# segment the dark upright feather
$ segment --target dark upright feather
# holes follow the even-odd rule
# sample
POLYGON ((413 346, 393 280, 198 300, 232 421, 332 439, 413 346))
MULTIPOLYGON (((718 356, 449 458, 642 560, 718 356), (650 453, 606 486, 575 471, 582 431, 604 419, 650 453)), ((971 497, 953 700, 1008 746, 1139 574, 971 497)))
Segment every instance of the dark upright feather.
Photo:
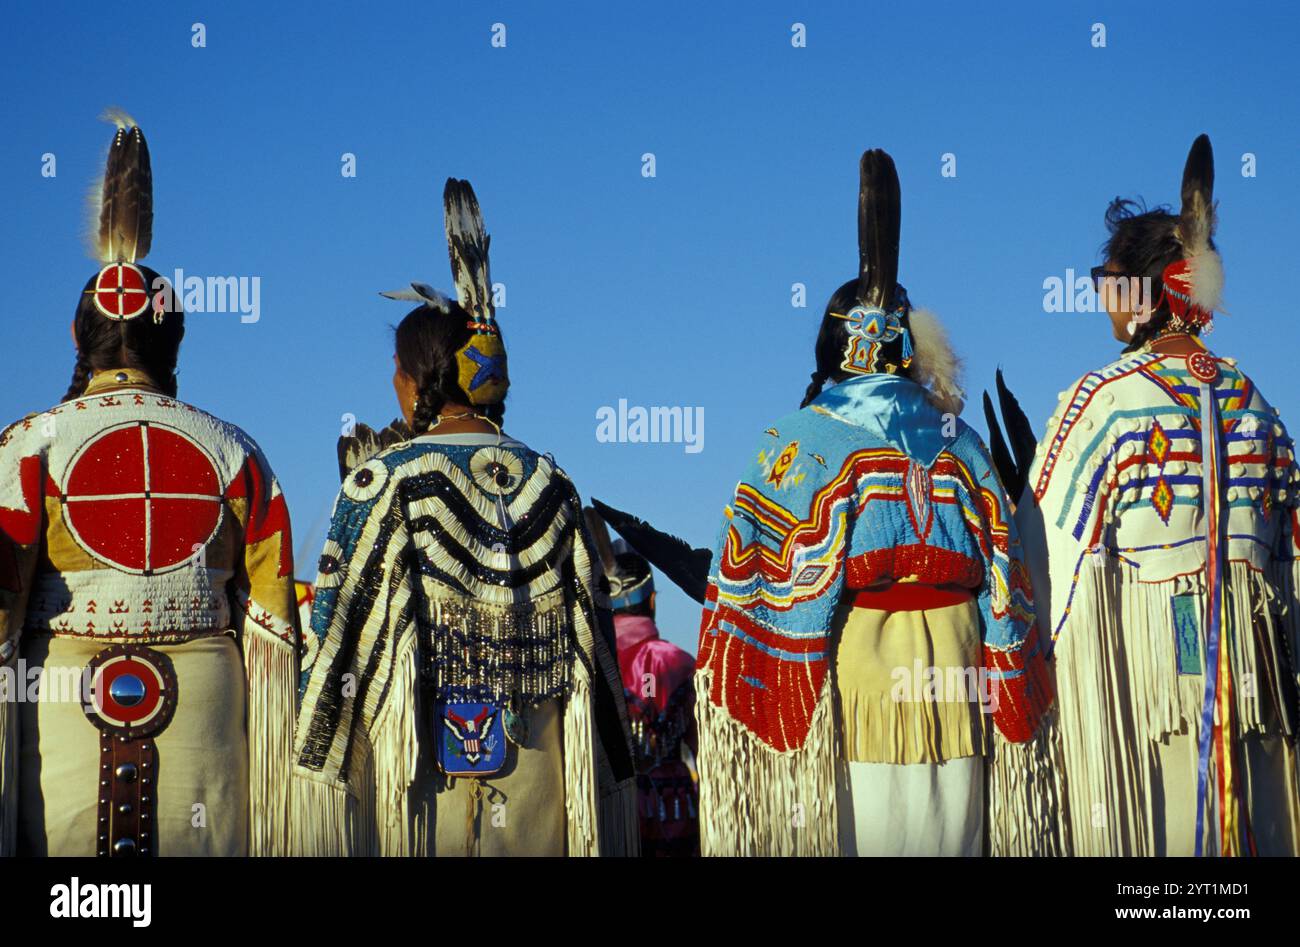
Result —
POLYGON ((586 507, 584 511, 584 515, 590 536, 595 544, 606 577, 614 575, 617 571, 617 565, 612 545, 605 522, 598 511, 591 507, 586 507))
POLYGON ((481 319, 490 321, 494 316, 489 265, 489 250, 490 238, 486 231, 477 199, 468 181, 449 178, 444 189, 445 223, 452 273, 459 302, 466 311, 481 319))
POLYGON ((704 603, 712 557, 710 549, 693 548, 679 538, 658 530, 639 518, 611 507, 594 498, 592 504, 605 522, 621 535, 636 552, 659 570, 690 597, 700 603, 704 603))
POLYGON ((153 215, 151 163, 146 141, 138 126, 123 127, 119 124, 109 151, 101 193, 97 247, 102 263, 135 262, 145 257, 151 247, 153 215))
MULTIPOLYGON (((1021 491, 1028 476, 1037 448, 1037 441, 1034 429, 1018 401, 1005 382, 1001 368, 996 370, 996 383, 1002 417, 1013 456, 1021 476, 1021 491)), ((1020 490, 1010 497, 1014 502, 1020 499, 1020 490)))
POLYGON ((351 471, 387 448, 410 439, 413 433, 403 420, 396 419, 385 428, 377 432, 363 423, 356 424, 351 435, 341 435, 336 446, 341 480, 345 479, 351 471))
POLYGON ((858 222, 860 267, 857 295, 860 303, 887 309, 893 301, 898 268, 901 215, 901 197, 898 176, 892 159, 884 150, 875 149, 864 152, 860 164, 860 184, 858 222))
POLYGON ((986 390, 983 394, 983 407, 989 434, 989 448, 991 459, 1005 490, 1009 496, 1018 497, 1016 486, 1020 479, 1020 472, 1012 456, 1002 432, 989 394, 986 390))
POLYGON ((1185 164, 1181 193, 1182 206, 1180 211, 1179 234, 1185 249, 1190 255, 1207 249, 1214 230, 1214 211, 1213 200, 1214 170, 1213 153, 1210 141, 1206 134, 1201 134, 1193 142, 1185 164))

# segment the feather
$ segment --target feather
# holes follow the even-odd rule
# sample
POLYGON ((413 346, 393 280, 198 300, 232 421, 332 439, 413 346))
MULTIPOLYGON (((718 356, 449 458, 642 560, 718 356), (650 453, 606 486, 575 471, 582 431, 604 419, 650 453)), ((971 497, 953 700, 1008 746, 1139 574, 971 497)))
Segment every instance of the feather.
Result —
POLYGON ((452 299, 444 293, 424 283, 418 282, 412 282, 409 289, 380 292, 380 295, 390 299, 423 303, 440 312, 447 314, 451 312, 452 299))
POLYGON ((941 411, 959 415, 964 405, 965 393, 960 383, 961 361, 952 348, 945 330, 934 314, 924 309, 914 309, 909 314, 910 330, 912 334, 914 354, 910 369, 912 378, 928 390, 931 402, 941 411))
POLYGON ((996 384, 1001 412, 1014 459, 1021 476, 1020 487, 1010 498, 1014 501, 1018 500, 1029 470, 1032 465, 1037 448, 1037 440, 1033 427, 1018 401, 1005 382, 1002 371, 999 367, 996 371, 996 384))
POLYGON ((636 552, 659 570, 690 597, 700 603, 704 603, 712 557, 711 551, 703 548, 693 548, 680 538, 660 531, 635 516, 608 506, 592 497, 592 505, 606 523, 621 535, 636 552))
POLYGON ((1181 192, 1181 206, 1177 234, 1189 266, 1191 296, 1193 303, 1210 313, 1222 309, 1223 269, 1221 259, 1212 246, 1212 239, 1217 226, 1216 206, 1213 199, 1214 165, 1212 146, 1207 135, 1202 134, 1193 142, 1185 164, 1181 192))
POLYGON ((96 257, 103 263, 126 262, 133 263, 144 258, 151 248, 153 216, 152 172, 148 147, 144 135, 129 116, 117 109, 108 109, 102 118, 116 125, 117 129, 109 149, 103 181, 91 198, 97 206, 97 225, 94 247, 96 257))
POLYGON ((593 507, 586 507, 583 512, 590 536, 595 544, 606 576, 611 577, 617 573, 617 565, 614 552, 606 525, 600 514, 593 507))
POLYGON ((413 433, 403 420, 395 419, 385 428, 377 432, 362 422, 356 424, 351 435, 340 435, 337 446, 337 454, 339 463, 340 479, 345 479, 351 471, 387 448, 410 439, 413 433))
POLYGON ((466 311, 478 318, 490 322, 494 317, 489 262, 489 250, 490 238, 486 231, 477 199, 468 181, 449 178, 444 189, 445 222, 452 274, 459 302, 466 311))
POLYGON ((983 394, 983 408, 989 435, 989 451, 993 465, 1008 495, 1013 495, 1014 488, 1020 479, 1020 473, 1012 456, 1002 432, 989 394, 986 390, 983 394))
POLYGON ((865 305, 886 308, 892 306, 898 269, 900 232, 901 198, 898 176, 892 159, 884 150, 875 149, 864 152, 860 164, 860 184, 858 218, 859 256, 859 277, 857 295, 859 302, 865 305))

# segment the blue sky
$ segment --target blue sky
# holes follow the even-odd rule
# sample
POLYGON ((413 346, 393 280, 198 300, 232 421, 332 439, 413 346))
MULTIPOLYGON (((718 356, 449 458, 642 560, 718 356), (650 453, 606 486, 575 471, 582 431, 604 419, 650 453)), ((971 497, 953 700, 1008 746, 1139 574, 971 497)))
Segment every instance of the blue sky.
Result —
MULTIPOLYGON (((245 325, 235 313, 190 316, 181 361, 181 397, 245 427, 266 450, 287 494, 306 577, 311 575, 337 482, 334 444, 345 413, 374 424, 393 418, 390 328, 407 310, 375 294, 415 279, 450 287, 439 194, 448 175, 472 180, 493 237, 493 277, 507 286, 501 318, 512 360, 506 431, 557 457, 585 494, 634 511, 698 544, 712 544, 728 496, 764 426, 796 405, 807 382, 820 312, 831 290, 854 273, 857 158, 869 146, 893 153, 903 186, 902 278, 914 302, 939 312, 966 361, 971 423, 983 431, 977 396, 999 363, 1039 428, 1067 383, 1117 354, 1101 315, 1044 313, 1043 280, 1096 263, 1106 201, 1118 194, 1175 203, 1186 148, 1204 130, 1215 144, 1228 309, 1209 345, 1237 358, 1287 419, 1300 410, 1294 307, 1285 296, 1297 216, 1297 12, 1292 4, 1129 3, 867 4, 804 1, 732 4, 342 3, 133 3, 126 14, 107 5, 22 3, 8 9, 3 51, 5 147, 0 151, 5 237, 0 278, 10 288, 0 412, 6 421, 54 403, 65 389, 74 357, 67 330, 81 285, 95 270, 84 249, 84 192, 101 170, 110 130, 95 118, 110 103, 127 108, 143 126, 153 151, 156 211, 153 268, 261 278, 260 321, 245 325), (596 411, 623 398, 632 405, 704 408, 704 447, 598 442, 596 411), (792 283, 807 284, 808 308, 791 307, 792 283), (794 22, 806 24, 807 48, 790 46, 794 22), (506 24, 506 48, 492 48, 492 24, 506 24), (1106 24, 1106 48, 1092 47, 1092 23, 1106 24), (356 178, 340 175, 342 154, 356 155, 356 178), (191 47, 193 23, 206 25, 206 48, 191 47), (944 153, 956 155, 957 177, 940 176, 944 153), (56 155, 57 177, 41 177, 43 154, 56 155), (641 155, 655 154, 656 177, 642 177, 641 155), (1255 154, 1257 176, 1242 177, 1242 154, 1255 154)), ((664 635, 694 651, 699 609, 660 581, 664 635)))

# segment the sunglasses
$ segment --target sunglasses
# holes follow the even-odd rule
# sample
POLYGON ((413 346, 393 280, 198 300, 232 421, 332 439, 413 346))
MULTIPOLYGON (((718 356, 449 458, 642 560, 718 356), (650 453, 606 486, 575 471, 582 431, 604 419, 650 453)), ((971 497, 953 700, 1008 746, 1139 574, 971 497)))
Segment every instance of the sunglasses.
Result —
POLYGON ((1092 266, 1090 272, 1095 289, 1100 293, 1106 280, 1114 280, 1129 279, 1124 274, 1109 270, 1104 265, 1092 266))

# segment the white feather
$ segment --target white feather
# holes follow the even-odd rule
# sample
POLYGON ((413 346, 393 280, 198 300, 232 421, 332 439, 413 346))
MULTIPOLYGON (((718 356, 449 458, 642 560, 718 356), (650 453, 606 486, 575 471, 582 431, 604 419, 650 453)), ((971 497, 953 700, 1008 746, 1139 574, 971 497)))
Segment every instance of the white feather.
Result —
POLYGON ((959 414, 964 406, 965 392, 960 382, 963 363, 951 347, 946 331, 936 316, 926 309, 913 309, 909 317, 913 341, 912 378, 929 391, 930 400, 941 411, 959 414))
POLYGON ((1208 312, 1223 312, 1223 299, 1224 273, 1221 257, 1213 250, 1206 248, 1199 252, 1186 256, 1189 268, 1191 296, 1194 303, 1208 312))
POLYGON ((124 110, 116 106, 110 106, 101 113, 100 120, 114 125, 119 129, 125 129, 137 127, 136 121, 124 110))

